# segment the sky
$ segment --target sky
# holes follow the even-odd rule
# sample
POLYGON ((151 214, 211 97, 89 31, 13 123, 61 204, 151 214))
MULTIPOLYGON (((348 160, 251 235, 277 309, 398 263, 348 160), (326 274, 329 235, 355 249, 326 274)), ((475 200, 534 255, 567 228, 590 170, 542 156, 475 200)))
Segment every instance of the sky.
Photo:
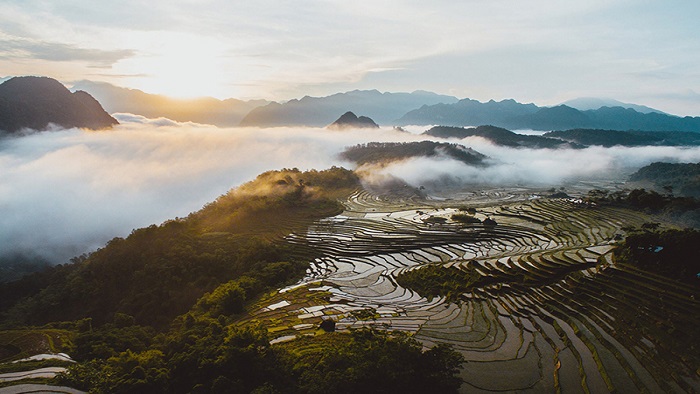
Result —
POLYGON ((197 0, 106 1, 98 0, 0 0, 0 76, 47 75, 68 84, 85 79, 179 97, 213 96, 219 98, 286 100, 306 95, 321 96, 356 89, 375 89, 392 92, 422 90, 481 100, 514 98, 519 101, 551 106, 576 97, 600 97, 647 105, 673 114, 700 116, 700 43, 700 2, 693 0, 526 0, 444 0, 422 1, 374 0, 370 1, 312 0, 283 1, 197 0))

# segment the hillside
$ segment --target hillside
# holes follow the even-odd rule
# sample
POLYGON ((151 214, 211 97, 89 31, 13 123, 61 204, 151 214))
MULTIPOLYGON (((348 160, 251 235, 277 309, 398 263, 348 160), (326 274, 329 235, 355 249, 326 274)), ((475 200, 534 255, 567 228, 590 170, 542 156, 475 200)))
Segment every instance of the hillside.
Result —
POLYGON ((524 148, 541 149, 546 148, 550 149, 563 148, 576 148, 582 146, 557 139, 540 136, 524 135, 518 134, 506 129, 493 126, 480 126, 473 128, 454 127, 444 126, 434 126, 422 134, 442 138, 457 138, 461 139, 469 137, 481 137, 486 139, 497 145, 519 148, 524 148))
MULTIPOLYGON (((475 386, 487 392, 691 392, 698 391, 698 290, 695 284, 697 230, 666 230, 650 204, 660 196, 640 190, 609 193, 597 189, 583 199, 532 197, 536 190, 523 187, 459 192, 446 199, 422 198, 418 195, 377 194, 361 187, 358 178, 350 171, 334 168, 325 171, 271 170, 187 217, 134 231, 127 239, 115 239, 93 254, 17 282, 0 285, 0 323, 15 330, 0 331, 0 351, 5 360, 15 360, 36 349, 67 351, 78 363, 59 364, 70 372, 47 382, 97 393, 281 392, 290 393, 371 392, 471 392, 475 386), (48 323, 41 328, 22 325, 48 323)), ((420 143, 394 147, 378 143, 376 152, 428 151, 420 143)), ((0 365, 6 371, 21 368, 10 362, 0 365)))
POLYGON ((329 170, 302 172, 295 170, 272 171, 260 175, 257 179, 229 192, 186 218, 174 220, 133 231, 126 239, 116 238, 90 256, 76 259, 74 264, 63 266, 0 286, 0 320, 6 324, 43 324, 51 321, 90 318, 99 323, 110 321, 115 313, 125 313, 134 317, 138 323, 159 327, 167 326, 174 317, 185 312, 205 293, 225 281, 242 275, 251 270, 259 270, 272 263, 285 263, 277 269, 282 269, 281 278, 295 275, 294 258, 308 251, 294 251, 279 243, 283 236, 295 231, 302 231, 314 220, 342 212, 342 207, 336 200, 347 195, 359 185, 357 178, 352 172, 337 167, 329 170), (14 303, 31 295, 22 305, 14 303), (45 289, 47 275, 52 278, 45 289))
POLYGON ((552 107, 539 107, 533 104, 521 104, 511 100, 504 100, 500 102, 491 101, 483 103, 474 100, 464 99, 456 103, 425 106, 407 113, 396 122, 400 125, 432 125, 437 124, 451 126, 471 126, 488 124, 509 129, 557 130, 581 128, 625 130, 672 131, 685 131, 700 132, 700 117, 679 117, 658 112, 641 113, 629 108, 615 107, 603 107, 593 110, 582 111, 563 105, 552 107))
POLYGON ((111 113, 121 112, 141 115, 150 118, 164 117, 181 122, 191 122, 209 124, 224 127, 238 126, 239 122, 253 109, 269 103, 264 100, 253 100, 247 101, 232 99, 221 100, 210 97, 187 99, 176 99, 161 95, 151 94, 135 89, 128 89, 101 82, 81 81, 72 86, 72 90, 83 90, 88 92, 101 102, 105 109, 111 113))
POLYGON ((469 148, 457 144, 441 143, 430 141, 419 141, 421 142, 399 143, 372 143, 362 144, 350 147, 341 153, 341 158, 357 163, 358 165, 369 164, 384 164, 413 158, 424 157, 443 157, 457 160, 469 165, 484 165, 484 161, 486 156, 469 148))
POLYGON ((46 130, 51 123, 64 128, 71 128, 104 129, 119 123, 102 108, 98 101, 84 91, 71 92, 59 82, 51 78, 30 76, 11 78, 0 85, 0 129, 11 133, 23 129, 46 130))
POLYGON ((380 128, 371 118, 364 116, 357 117, 353 112, 348 111, 331 124, 326 127, 333 129, 362 128, 380 128))
POLYGON ((440 95, 431 92, 417 91, 410 93, 382 93, 376 90, 357 90, 324 97, 312 97, 306 96, 300 99, 294 99, 281 104, 274 102, 251 111, 241 122, 241 126, 265 127, 288 126, 308 126, 323 127, 333 122, 339 114, 348 111, 364 114, 380 124, 390 124, 410 110, 426 105, 441 103, 453 103, 457 101, 455 97, 440 95))
MULTIPOLYGON (((308 269, 308 262, 325 254, 307 243, 292 241, 296 232, 302 237, 314 221, 343 211, 339 200, 347 201, 359 188, 358 178, 351 172, 337 167, 324 171, 273 170, 232 191, 184 219, 176 219, 157 226, 136 230, 126 239, 115 238, 100 251, 16 282, 0 285, 0 323, 17 329, 0 331, 0 369, 20 374, 29 369, 47 366, 70 372, 51 379, 31 380, 98 393, 131 392, 163 393, 216 392, 274 392, 303 393, 392 391, 433 390, 454 394, 462 381, 456 376, 464 358, 445 344, 427 348, 406 333, 367 328, 335 333, 333 328, 318 329, 321 318, 312 313, 314 323, 294 324, 312 335, 274 345, 275 329, 255 319, 257 303, 269 301, 269 296, 301 297, 291 306, 302 309, 311 302, 331 299, 325 290, 309 294, 306 286, 276 290, 301 278, 308 269), (68 351, 78 363, 61 361, 8 362, 41 352, 68 351), (46 324, 43 328, 27 327, 23 324, 46 324)), ((283 303, 261 311, 278 309, 283 303)))
POLYGON ((700 198, 700 163, 668 163, 656 162, 644 167, 643 167, 630 176, 630 181, 637 182, 647 182, 652 184, 656 189, 661 190, 682 196, 700 198))
POLYGON ((548 132, 543 135, 545 137, 555 138, 587 146, 602 146, 606 147, 619 146, 694 146, 700 145, 700 133, 687 132, 643 131, 630 130, 626 131, 614 130, 588 129, 573 129, 569 130, 548 132))

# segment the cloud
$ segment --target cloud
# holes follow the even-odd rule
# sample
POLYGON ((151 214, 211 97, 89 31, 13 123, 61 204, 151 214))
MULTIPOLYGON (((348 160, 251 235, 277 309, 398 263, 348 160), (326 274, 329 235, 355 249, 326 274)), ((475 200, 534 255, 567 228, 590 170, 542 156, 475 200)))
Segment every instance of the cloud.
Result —
MULTIPOLYGON (((135 114, 127 113, 115 113, 111 115, 121 123, 130 123, 135 124, 148 125, 158 127, 173 126, 177 126, 183 123, 179 123, 170 119, 164 117, 154 118, 148 118, 144 116, 135 114)), ((187 123, 185 124, 195 125, 195 123, 187 123)))
POLYGON ((89 63, 92 67, 101 68, 108 68, 119 61, 134 56, 137 52, 127 49, 122 49, 106 50, 90 48, 85 48, 70 44, 41 41, 18 38, 6 38, 0 40, 0 55, 8 59, 35 59, 62 62, 67 62, 80 61, 89 63))
POLYGON ((545 187, 568 185, 574 185, 581 181, 624 182, 631 173, 644 166, 656 161, 675 162, 700 162, 700 147, 687 148, 669 147, 615 147, 611 148, 593 147, 578 150, 564 149, 555 150, 549 149, 517 149, 495 146, 478 137, 466 138, 461 143, 489 156, 489 166, 484 168, 474 167, 453 160, 421 158, 396 163, 374 170, 379 177, 394 176, 402 179, 413 186, 426 186, 432 192, 441 193, 445 187, 454 188, 480 186, 522 186, 545 187))
POLYGON ((55 263, 65 262, 72 257, 101 246, 112 237, 128 235, 131 230, 179 216, 186 216, 235 186, 252 179, 258 174, 267 170, 296 167, 302 169, 327 168, 333 165, 348 165, 335 156, 346 146, 375 139, 384 140, 394 138, 392 131, 368 133, 359 131, 335 132, 322 129, 221 129, 206 125, 178 123, 167 119, 148 119, 137 115, 119 114, 121 125, 110 131, 88 132, 74 129, 30 134, 20 137, 0 137, 0 252, 32 252, 55 263))
MULTIPOLYGON (((4 253, 33 253, 56 263, 63 263, 72 257, 99 247, 115 236, 126 236, 134 229, 189 214, 235 186, 252 179, 261 172, 280 168, 323 169, 335 165, 352 166, 337 156, 345 147, 372 141, 418 141, 426 138, 410 133, 400 133, 390 129, 337 131, 314 128, 276 128, 266 129, 222 128, 192 123, 184 124, 165 119, 148 119, 137 115, 117 114, 122 124, 110 131, 89 132, 75 129, 30 134, 25 136, 0 138, 0 250, 4 253)), ((445 159, 418 159, 390 165, 381 170, 383 174, 402 178, 415 186, 448 177, 454 185, 554 184, 610 175, 613 171, 625 176, 639 167, 660 160, 700 162, 700 149, 664 148, 594 148, 570 151, 513 150, 495 146, 480 138, 469 138, 462 143, 490 156, 494 162, 491 167, 478 169, 445 159)))

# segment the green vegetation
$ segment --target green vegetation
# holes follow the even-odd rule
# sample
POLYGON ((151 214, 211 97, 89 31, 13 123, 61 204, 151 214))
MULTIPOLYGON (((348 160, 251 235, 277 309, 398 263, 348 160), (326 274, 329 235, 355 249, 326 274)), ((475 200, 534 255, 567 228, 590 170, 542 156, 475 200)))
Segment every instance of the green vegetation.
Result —
POLYGON ((463 294, 470 292, 475 286, 483 286, 486 279, 475 270, 472 265, 468 265, 464 268, 452 267, 447 268, 439 264, 430 264, 417 269, 404 272, 397 276, 396 281, 403 287, 411 289, 415 291, 419 294, 430 299, 436 296, 445 296, 449 302, 455 302, 459 300, 463 294))
MULTIPOLYGON (((343 208, 337 199, 346 197, 360 185, 356 176, 345 169, 335 168, 323 172, 290 170, 268 172, 183 219, 179 219, 133 231, 127 239, 116 238, 92 255, 75 258, 72 264, 58 266, 0 286, 3 325, 11 327, 42 324, 62 329, 22 329, 0 332, 0 351, 6 361, 41 352, 67 351, 78 363, 68 365, 69 373, 60 375, 51 382, 99 393, 274 392, 302 393, 375 391, 412 392, 434 389, 455 393, 461 382, 456 374, 463 361, 460 355, 443 345, 424 352, 421 345, 407 335, 365 330, 349 333, 331 333, 271 347, 268 328, 246 313, 267 292, 299 279, 317 252, 308 246, 284 242, 282 236, 295 231, 303 233, 314 220, 340 213, 343 208)), ((49 361, 27 364, 22 368, 54 364, 49 361)), ((315 292, 314 296, 328 298, 325 292, 315 292)))
POLYGON ((689 146, 700 145, 700 134, 693 132, 669 131, 608 130, 596 129, 572 129, 563 131, 553 131, 545 133, 544 137, 556 138, 588 146, 594 145, 607 147, 618 146, 689 146))
POLYGON ((383 143, 375 142, 364 144, 360 144, 346 149, 341 155, 344 159, 352 161, 360 165, 365 164, 380 164, 420 157, 425 157, 446 156, 470 165, 483 165, 485 156, 469 148, 457 144, 441 143, 430 141, 419 141, 421 142, 397 143, 383 143))
POLYGON ((305 337, 279 345, 270 346, 266 329, 260 325, 222 325, 221 320, 188 314, 177 319, 172 330, 168 334, 157 337, 153 346, 146 350, 127 350, 108 358, 99 358, 69 367, 69 373, 57 377, 59 383, 99 393, 121 393, 254 392, 315 393, 336 392, 344 393, 363 392, 424 392, 437 388, 442 392, 455 392, 462 381, 455 376, 463 360, 459 354, 442 345, 423 352, 419 343, 403 333, 389 333, 366 329, 344 333, 330 333, 315 337, 305 337))
POLYGON ((590 191, 586 200, 595 203, 622 206, 645 212, 659 215, 682 226, 695 227, 700 227, 700 200, 690 197, 675 197, 671 194, 662 195, 653 190, 649 191, 642 189, 636 189, 629 191, 621 191, 610 193, 604 190, 594 190, 590 191))
POLYGON ((697 253, 700 242, 700 231, 693 229, 680 230, 670 229, 671 230, 655 231, 641 230, 628 235, 620 247, 615 250, 615 258, 618 263, 628 265, 663 276, 694 286, 700 287, 700 260, 697 253))
POLYGON ((0 332, 0 350, 8 361, 38 352, 63 350, 79 361, 52 382, 98 393, 258 392, 262 393, 391 392, 453 392, 474 387, 487 391, 560 391, 679 392, 696 389, 698 306, 696 248, 699 231, 659 230, 664 226, 642 211, 657 213, 686 200, 643 190, 615 193, 593 190, 584 203, 566 199, 539 199, 479 207, 479 216, 498 219, 498 226, 460 225, 474 220, 475 209, 464 205, 447 220, 455 201, 413 204, 412 200, 381 198, 358 188, 357 178, 347 170, 333 169, 326 172, 275 171, 265 174, 185 218, 140 230, 70 264, 0 286, 2 321, 6 326, 48 323, 43 327, 0 332), (338 221, 315 221, 341 211, 340 198, 345 198, 348 212, 338 221), (280 287, 298 280, 305 271, 310 281, 278 291, 280 287), (628 235, 615 252, 613 242, 622 240, 621 229, 628 235), (334 327, 326 332, 318 328, 324 320, 334 327), (394 212, 390 215, 361 215, 367 212, 394 212))
MULTIPOLYGON (((630 181, 647 181, 651 182, 659 189, 682 196, 700 198, 700 163, 669 163, 655 162, 638 170, 638 171, 630 176, 630 181)), ((699 140, 700 136, 696 133, 688 133, 695 134, 699 140)))
POLYGON ((561 139, 542 137, 544 136, 526 135, 518 134, 503 128, 487 125, 469 128, 444 126, 434 126, 422 134, 443 138, 457 138, 461 139, 469 137, 481 137, 501 146, 531 148, 539 149, 546 148, 556 149, 557 148, 581 148, 582 146, 563 141, 561 139))
POLYGON ((470 214, 454 214, 452 215, 451 216, 451 220, 462 223, 469 224, 480 224, 481 222, 482 221, 470 214))
POLYGON ((0 363, 24 358, 32 356, 36 354, 65 352, 69 350, 74 336, 74 330, 44 328, 35 328, 31 329, 9 330, 0 331, 0 363))
MULTIPOLYGON (((173 318, 188 311, 202 295, 230 279, 248 276, 253 281, 238 294, 248 300, 270 287, 275 287, 301 276, 305 267, 296 260, 309 257, 311 250, 291 247, 281 241, 283 236, 293 231, 303 231, 315 220, 342 212, 342 206, 337 200, 348 195, 359 186, 358 178, 351 172, 338 167, 329 170, 302 172, 296 169, 266 172, 253 181, 235 189, 187 217, 136 230, 127 239, 115 238, 103 248, 90 255, 74 259, 73 264, 58 266, 11 283, 0 285, 2 322, 7 326, 35 325, 58 321, 91 318, 96 326, 111 322, 116 312, 133 316, 138 324, 161 329, 167 327, 173 318)), ((227 311, 232 307, 230 298, 222 307, 227 311)))

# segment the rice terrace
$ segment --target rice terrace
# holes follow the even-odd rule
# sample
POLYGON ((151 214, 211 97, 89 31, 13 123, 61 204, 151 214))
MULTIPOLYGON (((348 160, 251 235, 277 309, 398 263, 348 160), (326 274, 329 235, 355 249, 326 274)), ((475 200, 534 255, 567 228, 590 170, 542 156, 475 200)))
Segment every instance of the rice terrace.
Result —
POLYGON ((540 198, 546 192, 519 188, 454 194, 455 199, 425 199, 412 194, 402 198, 359 190, 344 202, 345 211, 340 215, 318 221, 306 232, 287 236, 287 242, 322 251, 322 257, 315 258, 302 281, 262 300, 251 311, 249 318, 265 322, 274 337, 272 343, 288 341, 302 334, 312 334, 324 319, 333 319, 338 330, 370 326, 388 330, 407 331, 427 347, 442 343, 450 344, 464 356, 462 392, 546 391, 577 392, 690 392, 700 389, 697 343, 700 319, 697 287, 681 286, 662 277, 616 261, 614 246, 628 229, 637 228, 653 220, 648 215, 623 208, 590 203, 578 198, 540 198), (478 220, 463 220, 464 215, 478 220))
POLYGON ((700 71, 700 1, 337 1, 167 1, 129 2, 4 0, 0 14, 0 393, 141 394, 492 394, 700 393, 700 71))

